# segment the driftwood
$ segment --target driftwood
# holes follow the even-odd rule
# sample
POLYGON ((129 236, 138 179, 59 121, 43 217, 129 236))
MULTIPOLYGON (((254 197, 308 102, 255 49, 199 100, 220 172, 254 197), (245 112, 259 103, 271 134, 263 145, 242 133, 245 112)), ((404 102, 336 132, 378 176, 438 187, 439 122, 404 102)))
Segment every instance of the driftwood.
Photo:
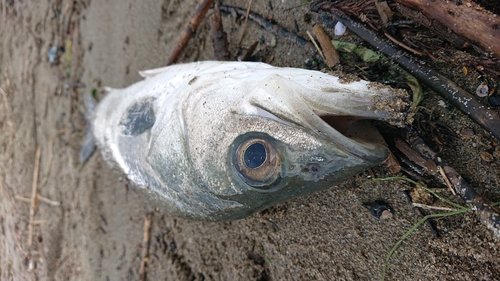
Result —
POLYGON ((429 26, 436 22, 446 27, 451 31, 474 42, 476 42, 486 50, 500 57, 500 17, 482 8, 470 0, 453 1, 441 0, 394 0, 398 3, 423 14, 429 21, 419 21, 422 23, 429 26), (456 3, 462 3, 459 5, 456 3))
POLYGON ((340 21, 354 33, 366 41, 388 57, 399 64, 407 71, 440 95, 449 102, 466 114, 473 120, 497 138, 500 139, 500 116, 497 112, 486 107, 477 101, 475 97, 438 72, 429 68, 424 65, 419 63, 419 60, 409 55, 397 48, 391 43, 378 37, 375 33, 368 29, 363 25, 353 20, 348 16, 338 13, 330 2, 317 2, 311 6, 311 10, 315 12, 324 12, 324 16, 320 16, 320 20, 327 26, 333 28, 336 22, 331 19, 332 18, 340 21))
POLYGON ((330 39, 326 33, 321 26, 322 25, 317 25, 313 27, 313 33, 316 37, 319 42, 324 54, 326 61, 327 64, 330 69, 334 67, 336 65, 340 63, 339 55, 337 51, 333 45, 330 39))

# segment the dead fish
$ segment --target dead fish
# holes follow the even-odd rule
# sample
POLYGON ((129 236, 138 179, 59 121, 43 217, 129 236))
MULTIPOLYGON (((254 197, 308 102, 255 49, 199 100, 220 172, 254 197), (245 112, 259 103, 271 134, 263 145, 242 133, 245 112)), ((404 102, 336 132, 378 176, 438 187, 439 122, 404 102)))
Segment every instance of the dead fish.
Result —
MULTIPOLYGON (((105 160, 121 170, 140 193, 145 194, 153 204, 174 215, 195 220, 216 221, 241 219, 285 200, 327 188, 385 160, 389 152, 384 144, 378 141, 377 132, 360 119, 376 119, 402 125, 408 122, 409 99, 406 91, 360 80, 348 81, 321 72, 292 68, 278 68, 263 63, 207 61, 178 65, 140 72, 145 79, 123 89, 111 89, 93 111, 91 118, 92 134, 105 160)), ((92 146, 93 141, 89 140, 84 148, 92 146)))

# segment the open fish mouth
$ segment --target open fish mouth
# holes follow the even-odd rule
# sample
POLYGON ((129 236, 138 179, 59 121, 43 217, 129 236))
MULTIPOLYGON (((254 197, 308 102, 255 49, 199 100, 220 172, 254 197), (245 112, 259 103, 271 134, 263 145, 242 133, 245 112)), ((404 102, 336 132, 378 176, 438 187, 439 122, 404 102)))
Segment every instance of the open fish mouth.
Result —
POLYGON ((372 119, 367 119, 362 117, 350 116, 332 116, 327 115, 323 116, 319 116, 321 119, 334 129, 346 137, 358 143, 365 144, 373 144, 382 145, 384 144, 384 140, 376 127, 371 123, 372 119))
POLYGON ((260 99, 249 102, 258 108, 256 113, 262 117, 295 124, 303 127, 333 143, 338 147, 355 156, 370 162, 377 163, 381 162, 381 154, 387 154, 383 139, 378 132, 367 120, 381 120, 396 126, 403 126, 412 122, 413 116, 408 93, 402 89, 396 89, 376 83, 361 80, 344 82, 339 78, 325 75, 323 81, 317 77, 313 80, 306 76, 287 77, 286 73, 280 73, 282 80, 272 76, 264 84, 279 93, 285 92, 286 97, 280 98, 278 93, 277 103, 269 99, 260 99), (285 104, 288 111, 281 110, 285 104))

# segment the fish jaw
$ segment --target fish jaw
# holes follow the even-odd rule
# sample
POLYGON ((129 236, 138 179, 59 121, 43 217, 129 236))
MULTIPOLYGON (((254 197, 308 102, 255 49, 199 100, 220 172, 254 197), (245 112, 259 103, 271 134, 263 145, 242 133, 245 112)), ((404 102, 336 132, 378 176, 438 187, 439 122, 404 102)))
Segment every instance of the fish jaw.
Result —
POLYGON ((125 89, 111 92, 96 109, 94 128, 95 135, 106 159, 112 159, 127 176, 154 204, 175 215, 192 219, 214 221, 240 219, 260 210, 291 198, 327 188, 384 160, 388 152, 385 146, 355 135, 359 130, 339 132, 324 121, 323 116, 350 116, 404 123, 407 119, 404 95, 387 87, 378 86, 362 81, 358 84, 342 83, 338 78, 319 72, 300 69, 278 68, 258 63, 201 62, 193 64, 178 65, 146 72, 147 79, 125 89), (245 168, 246 154, 240 149, 254 147, 264 148, 266 154, 265 163, 270 169, 258 170, 264 166, 245 168), (139 121, 129 120, 139 108, 154 113, 154 122, 149 115, 139 121), (149 107, 140 104, 149 101, 149 107), (252 178, 257 175, 265 178, 252 178), (392 104, 385 107, 380 104, 392 104))

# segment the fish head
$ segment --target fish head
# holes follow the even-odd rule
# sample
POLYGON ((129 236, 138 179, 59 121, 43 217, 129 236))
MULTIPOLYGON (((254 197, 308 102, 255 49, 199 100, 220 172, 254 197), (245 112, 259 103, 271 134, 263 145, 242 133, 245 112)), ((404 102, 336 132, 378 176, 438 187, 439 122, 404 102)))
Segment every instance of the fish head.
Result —
MULTIPOLYGON (((178 194, 183 193, 182 200, 177 196, 174 214, 204 220, 230 220, 243 218, 283 201, 302 195, 325 189, 385 160, 389 153, 377 131, 363 119, 378 119, 401 124, 407 116, 407 94, 403 91, 363 81, 342 82, 339 78, 324 73, 299 69, 266 67, 262 69, 242 69, 223 73, 200 73, 181 87, 186 93, 173 112, 165 115, 164 125, 152 130, 153 139, 147 161, 167 186, 180 186, 178 194), (172 146, 178 145, 178 153, 172 153, 172 146)), ((166 208, 172 212, 171 203, 166 208)))

